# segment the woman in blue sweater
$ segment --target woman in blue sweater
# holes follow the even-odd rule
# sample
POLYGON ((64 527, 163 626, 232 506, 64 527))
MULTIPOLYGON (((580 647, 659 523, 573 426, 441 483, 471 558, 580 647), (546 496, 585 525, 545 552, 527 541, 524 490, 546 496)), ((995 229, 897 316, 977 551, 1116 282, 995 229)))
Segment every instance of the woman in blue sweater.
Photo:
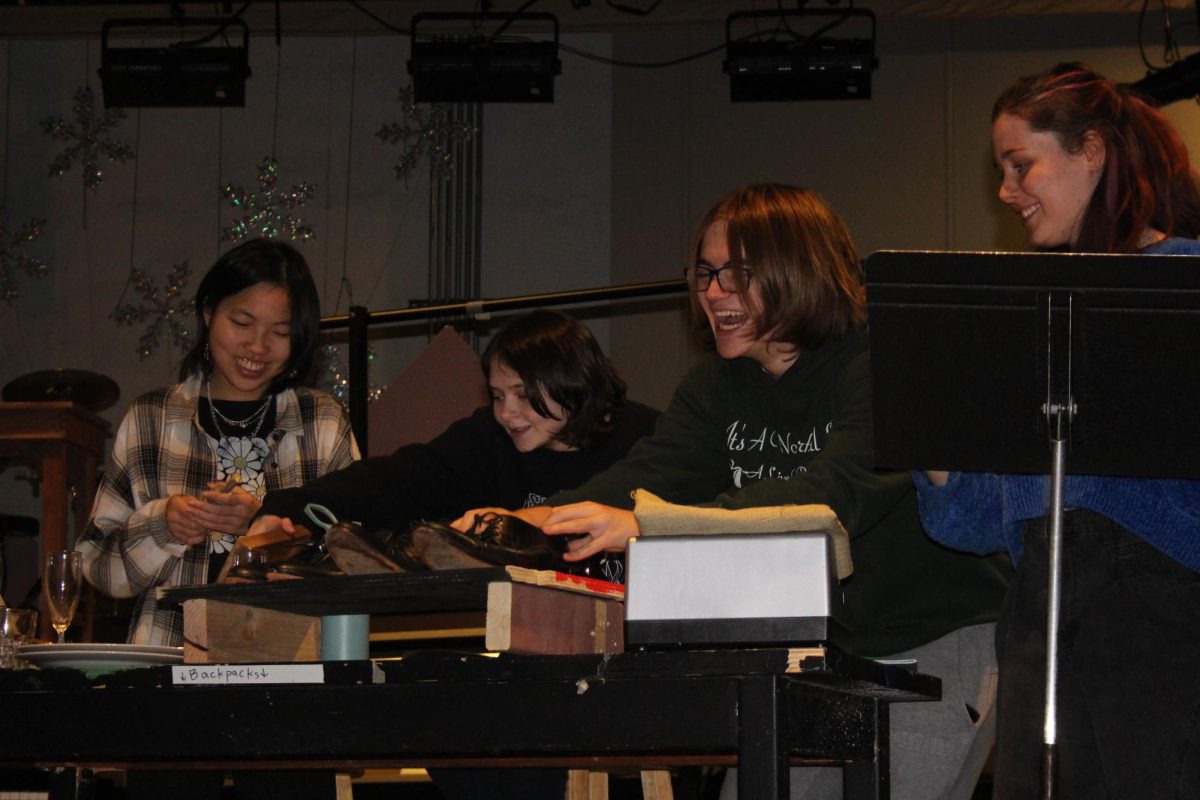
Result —
MULTIPOLYGON (((1057 694, 1058 762, 1056 783, 1062 797, 1195 797, 1200 790, 1200 684, 1193 680, 1200 649, 1200 482, 1070 475, 1066 480, 1057 694)), ((1200 255, 1200 189, 1181 138, 1158 111, 1081 64, 1072 62, 1020 80, 1002 94, 993 108, 992 136, 995 160, 1002 176, 999 198, 1022 218, 1030 244, 1038 248, 1100 253, 1200 255)), ((997 651, 1000 664, 995 798, 1036 797, 1040 791, 1048 575, 1047 528, 1050 488, 1048 476, 930 472, 916 476, 923 523, 932 537, 949 546, 980 553, 1007 550, 1018 567, 997 626, 997 651)))

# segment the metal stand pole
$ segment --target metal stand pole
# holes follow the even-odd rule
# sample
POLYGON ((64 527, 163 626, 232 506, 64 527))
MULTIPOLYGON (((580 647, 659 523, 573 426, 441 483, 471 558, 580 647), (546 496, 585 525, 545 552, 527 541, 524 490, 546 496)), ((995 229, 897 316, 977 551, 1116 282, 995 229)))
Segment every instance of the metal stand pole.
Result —
POLYGON ((1054 411, 1055 433, 1052 443, 1052 459, 1049 538, 1048 591, 1045 702, 1042 771, 1042 800, 1051 800, 1054 794, 1057 754, 1057 727, 1056 704, 1061 580, 1061 558, 1066 442, 1061 435, 1062 417, 1070 412, 1060 408, 1054 411))
POLYGON ((1045 706, 1042 756, 1042 800, 1053 800, 1055 789, 1058 741, 1057 720, 1057 698, 1059 623, 1061 590, 1061 562, 1066 454, 1072 423, 1077 410, 1072 389, 1072 362, 1074 297, 1068 293, 1064 298, 1045 297, 1047 390, 1046 400, 1042 410, 1047 422, 1052 453, 1048 548, 1048 592, 1046 640, 1045 706))

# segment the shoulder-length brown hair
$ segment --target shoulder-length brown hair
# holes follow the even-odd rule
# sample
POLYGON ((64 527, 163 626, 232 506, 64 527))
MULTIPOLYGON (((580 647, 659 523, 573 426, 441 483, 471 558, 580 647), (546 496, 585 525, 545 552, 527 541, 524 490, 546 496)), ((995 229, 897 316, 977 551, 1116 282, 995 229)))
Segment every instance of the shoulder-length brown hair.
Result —
POLYGON ((1105 147, 1105 165, 1082 220, 1079 239, 1071 248, 1083 252, 1136 253, 1142 235, 1149 227, 1170 236, 1195 238, 1200 232, 1200 184, 1191 166, 1186 146, 1170 122, 1157 110, 1124 87, 1116 85, 1080 62, 1060 63, 1045 72, 1021 78, 1001 94, 993 106, 992 122, 1004 113, 1022 119, 1035 131, 1052 132, 1067 153, 1079 154, 1089 133, 1098 134, 1105 147))
MULTIPOLYGON (((714 223, 725 222, 728 248, 732 262, 742 264, 752 271, 751 285, 757 289, 761 307, 750 308, 756 333, 770 332, 771 340, 808 351, 866 325, 865 293, 858 255, 846 225, 815 191, 783 184, 762 184, 743 187, 726 196, 701 219, 693 239, 690 268, 699 261, 703 236, 714 223)), ((692 288, 691 303, 694 320, 707 331, 707 324, 699 305, 699 294, 692 288)))

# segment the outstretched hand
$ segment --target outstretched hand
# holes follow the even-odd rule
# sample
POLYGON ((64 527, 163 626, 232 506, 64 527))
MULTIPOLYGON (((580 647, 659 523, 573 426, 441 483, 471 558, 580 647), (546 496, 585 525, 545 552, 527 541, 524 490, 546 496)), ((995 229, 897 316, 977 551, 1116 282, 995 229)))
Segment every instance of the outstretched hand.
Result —
POLYGON ((626 549, 628 539, 639 535, 639 528, 634 512, 592 502, 583 502, 552 508, 540 526, 547 535, 586 534, 568 542, 564 559, 568 561, 581 561, 603 551, 622 551, 626 549))
POLYGON ((489 515, 503 515, 516 517, 536 527, 540 527, 552 509, 547 506, 536 506, 517 510, 511 510, 495 507, 486 507, 468 510, 461 516, 452 522, 451 526, 462 532, 469 533, 474 531, 478 517, 489 515))
POLYGON ((264 515, 254 520, 247 531, 247 536, 259 534, 282 529, 290 536, 296 536, 296 526, 289 518, 272 515, 264 515))

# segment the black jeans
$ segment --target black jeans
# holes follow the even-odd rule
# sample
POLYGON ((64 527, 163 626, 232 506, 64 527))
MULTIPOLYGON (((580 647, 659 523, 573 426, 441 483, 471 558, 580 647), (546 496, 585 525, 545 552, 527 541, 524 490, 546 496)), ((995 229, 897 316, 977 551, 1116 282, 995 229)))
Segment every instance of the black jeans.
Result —
MULTIPOLYGON (((1166 556, 1111 520, 1087 510, 1066 513, 1063 538, 1057 707, 1058 763, 1056 798, 1156 798, 1200 798, 1200 579, 1200 575, 1166 556)), ((1048 585, 1048 545, 1044 520, 1026 525, 1024 551, 997 624, 997 651, 999 663, 998 738, 994 771, 996 800, 1039 798, 1045 697, 1045 638, 1048 585)))

